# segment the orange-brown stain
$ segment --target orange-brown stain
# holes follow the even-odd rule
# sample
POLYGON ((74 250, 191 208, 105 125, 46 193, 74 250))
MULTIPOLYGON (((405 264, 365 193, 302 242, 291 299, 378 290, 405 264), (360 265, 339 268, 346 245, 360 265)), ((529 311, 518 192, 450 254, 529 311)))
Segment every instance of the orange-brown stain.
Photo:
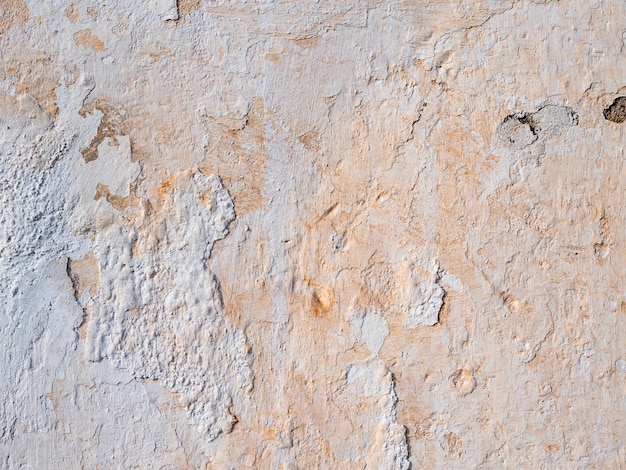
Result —
POLYGON ((68 260, 68 273, 74 285, 75 293, 77 300, 81 295, 87 288, 92 296, 97 295, 100 274, 98 261, 95 257, 93 252, 91 251, 80 260, 68 260))
POLYGON ((300 142, 304 145, 306 149, 312 151, 316 151, 316 152, 320 150, 320 145, 319 141, 320 137, 318 132, 309 132, 304 134, 299 137, 300 142))
POLYGON ((177 0, 178 14, 179 16, 177 20, 172 20, 177 24, 184 21, 187 17, 191 15, 196 11, 202 6, 202 0, 177 0))
POLYGON ((271 62, 276 63, 280 62, 280 53, 276 52, 268 52, 267 54, 266 52, 265 58, 266 60, 271 62))
POLYGON ((29 18, 29 10, 24 0, 0 0, 0 35, 8 33, 11 28, 21 25, 26 23, 29 18))
POLYGON ((74 24, 78 22, 80 18, 80 15, 74 3, 72 3, 66 7, 65 12, 66 17, 74 24))
POLYGON ((240 217, 264 206, 266 202, 263 192, 266 180, 265 171, 268 155, 265 140, 266 113, 263 99, 259 97, 252 100, 250 109, 243 124, 224 123, 211 120, 206 122, 213 139, 211 145, 206 151, 206 156, 199 169, 206 174, 214 173, 220 175, 233 199, 237 216, 240 217))
POLYGON ((136 185, 131 186, 130 196, 124 197, 110 193, 108 186, 98 183, 94 200, 98 200, 102 197, 118 211, 124 211, 129 208, 138 206, 142 201, 136 197, 136 185))
POLYGON ((106 49, 104 43, 101 39, 94 35, 90 29, 86 29, 76 32, 74 35, 74 40, 77 45, 82 45, 90 48, 96 51, 105 51, 106 49))
POLYGON ((314 37, 301 38, 294 41, 297 46, 307 49, 316 47, 321 41, 323 39, 319 36, 312 36, 314 37))
POLYGON ((83 117, 97 110, 103 114, 101 119, 95 136, 89 145, 81 150, 85 162, 95 161, 98 157, 98 148, 105 138, 109 138, 109 146, 115 146, 119 145, 117 136, 127 134, 125 119, 123 118, 119 109, 102 99, 98 99, 82 108, 78 113, 83 117))

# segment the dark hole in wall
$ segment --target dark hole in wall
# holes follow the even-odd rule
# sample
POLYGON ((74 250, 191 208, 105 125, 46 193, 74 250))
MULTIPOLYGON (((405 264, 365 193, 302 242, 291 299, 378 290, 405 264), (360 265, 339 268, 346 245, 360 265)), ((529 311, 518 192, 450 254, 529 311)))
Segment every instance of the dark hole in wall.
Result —
POLYGON ((522 115, 519 119, 519 122, 528 125, 533 135, 537 136, 537 126, 535 122, 531 113, 530 113, 522 115))
POLYGON ((603 111, 604 118, 610 121, 617 123, 623 123, 626 119, 626 96, 622 96, 615 99, 611 105, 603 111))

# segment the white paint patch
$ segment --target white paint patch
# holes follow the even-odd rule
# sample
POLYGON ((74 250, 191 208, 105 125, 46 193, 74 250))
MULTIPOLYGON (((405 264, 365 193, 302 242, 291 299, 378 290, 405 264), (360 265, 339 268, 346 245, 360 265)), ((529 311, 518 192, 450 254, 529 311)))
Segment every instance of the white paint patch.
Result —
POLYGON ((447 273, 443 273, 440 280, 440 283, 457 293, 462 292, 463 286, 459 278, 451 274, 447 273))
POLYGON ((439 313, 443 304, 443 299, 446 293, 439 284, 440 278, 438 267, 436 263, 431 263, 431 265, 425 268, 423 267, 413 270, 412 277, 413 282, 409 295, 409 305, 405 323, 405 328, 412 329, 422 326, 432 326, 438 323, 439 319, 439 313))
POLYGON ((162 208, 136 226, 120 221, 102 229, 94 241, 94 253, 100 264, 100 282, 98 294, 93 302, 87 341, 87 353, 91 361, 109 359, 118 367, 130 371, 136 378, 158 380, 168 389, 178 394, 191 419, 208 440, 214 440, 221 432, 229 432, 237 419, 231 414, 232 395, 238 388, 248 392, 253 386, 245 337, 222 314, 221 296, 218 281, 205 262, 209 256, 214 242, 226 236, 228 225, 235 217, 232 200, 218 177, 197 172, 185 172, 172 181, 162 208))
POLYGON ((0 376, 0 442, 8 441, 16 434, 49 431, 55 426, 55 414, 48 396, 55 380, 64 374, 69 354, 76 346, 77 336, 73 329, 80 323, 81 312, 73 296, 73 289, 66 272, 67 255, 77 248, 67 215, 73 210, 76 199, 67 177, 74 160, 70 153, 72 142, 71 133, 54 128, 49 116, 28 95, 16 98, 0 93, 0 208, 0 284, 3 288, 0 292, 0 361, 3 365, 0 376))
POLYGON ((151 0, 153 10, 156 12, 163 21, 170 20, 177 20, 179 16, 177 4, 177 0, 151 0))
POLYGON ((354 320, 354 321, 359 329, 359 344, 366 344, 371 353, 376 356, 379 352, 385 340, 389 335, 389 328, 386 319, 381 315, 369 309, 365 309, 367 310, 354 320))
POLYGON ((394 386, 393 376, 383 361, 377 358, 371 358, 365 361, 357 362, 348 367, 346 374, 346 381, 337 399, 339 406, 345 405, 353 410, 359 410, 360 416, 353 415, 354 422, 360 424, 369 431, 364 434, 370 441, 362 444, 369 448, 365 459, 367 468, 379 468, 404 470, 409 468, 408 451, 406 439, 406 429, 401 425, 397 423, 397 413, 396 406, 398 401, 394 386), (374 420, 365 419, 363 411, 377 413, 378 417, 374 420))

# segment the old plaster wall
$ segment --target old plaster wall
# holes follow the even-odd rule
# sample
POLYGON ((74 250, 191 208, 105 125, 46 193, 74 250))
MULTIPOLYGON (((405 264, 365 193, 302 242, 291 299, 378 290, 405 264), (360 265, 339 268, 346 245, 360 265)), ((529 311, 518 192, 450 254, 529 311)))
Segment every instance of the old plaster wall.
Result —
POLYGON ((258 1, 198 0, 0 0, 0 465, 4 468, 260 468, 275 469, 540 468, 624 468, 626 464, 626 155, 626 3, 619 0, 258 1))

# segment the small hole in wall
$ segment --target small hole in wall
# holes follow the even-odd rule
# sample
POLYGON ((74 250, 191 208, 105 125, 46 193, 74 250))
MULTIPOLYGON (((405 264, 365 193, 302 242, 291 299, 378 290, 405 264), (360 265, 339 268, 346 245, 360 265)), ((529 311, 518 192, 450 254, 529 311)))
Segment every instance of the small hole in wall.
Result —
POLYGON ((519 122, 528 125, 533 135, 537 136, 537 125, 533 119, 533 115, 529 113, 530 114, 526 114, 519 118, 519 122))
POLYGON ((626 96, 617 97, 613 102, 608 108, 604 109, 603 114, 605 119, 617 123, 623 123, 626 119, 626 96))

